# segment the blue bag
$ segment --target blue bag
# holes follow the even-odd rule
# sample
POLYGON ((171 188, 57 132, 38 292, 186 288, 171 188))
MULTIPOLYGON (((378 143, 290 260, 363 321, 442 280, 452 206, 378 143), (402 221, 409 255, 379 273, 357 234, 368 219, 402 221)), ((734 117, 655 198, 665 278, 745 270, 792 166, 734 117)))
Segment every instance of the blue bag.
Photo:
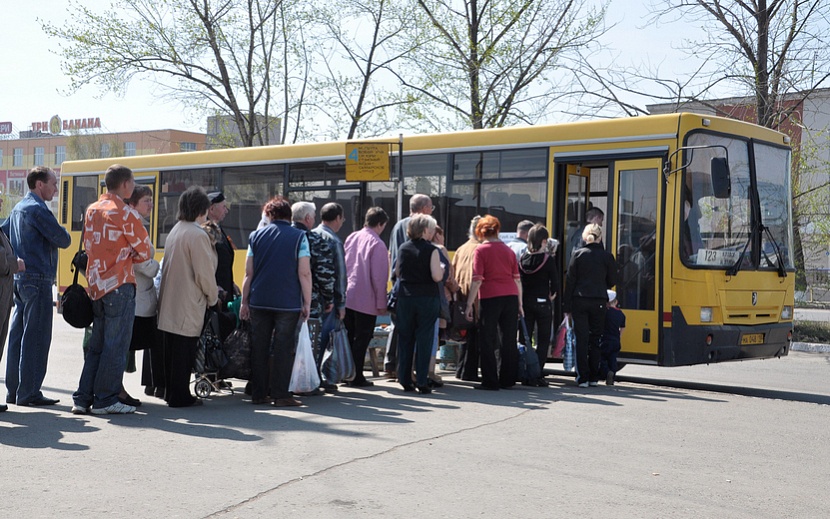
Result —
MULTIPOLYGON (((542 377, 541 368, 537 354, 533 348, 528 345, 524 345, 518 342, 519 358, 517 379, 523 383, 531 385, 539 381, 542 377)), ((522 316, 519 321, 524 337, 530 342, 530 336, 527 330, 525 319, 522 316)))
POLYGON ((576 362, 575 355, 576 357, 575 347, 575 336, 573 327, 569 321, 566 331, 565 338, 565 345, 563 353, 563 368, 567 371, 574 371, 576 362))
POLYGON ((338 320, 336 327, 331 333, 327 349, 324 354, 321 366, 321 370, 323 378, 327 383, 336 384, 351 380, 355 377, 356 371, 355 365, 351 351, 347 332, 342 321, 338 320))

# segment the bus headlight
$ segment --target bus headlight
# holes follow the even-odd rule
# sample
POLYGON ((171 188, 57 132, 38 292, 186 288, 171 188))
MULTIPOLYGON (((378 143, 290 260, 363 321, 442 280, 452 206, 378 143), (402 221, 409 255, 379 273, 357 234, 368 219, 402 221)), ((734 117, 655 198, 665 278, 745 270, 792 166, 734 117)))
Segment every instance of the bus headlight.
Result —
POLYGON ((713 315, 712 308, 710 307, 701 307, 700 314, 700 321, 703 322, 712 322, 713 315))
POLYGON ((793 307, 791 306, 783 306, 783 308, 781 312, 781 319, 784 320, 791 320, 793 317, 793 307))

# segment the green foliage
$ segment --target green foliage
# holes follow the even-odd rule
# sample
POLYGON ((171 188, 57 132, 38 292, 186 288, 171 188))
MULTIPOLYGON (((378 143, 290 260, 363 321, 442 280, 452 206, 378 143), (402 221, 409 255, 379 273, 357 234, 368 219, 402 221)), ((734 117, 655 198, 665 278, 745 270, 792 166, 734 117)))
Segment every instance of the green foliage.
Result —
POLYGON ((825 344, 830 344, 830 323, 825 322, 807 321, 796 321, 794 324, 793 337, 793 341, 798 342, 825 344))

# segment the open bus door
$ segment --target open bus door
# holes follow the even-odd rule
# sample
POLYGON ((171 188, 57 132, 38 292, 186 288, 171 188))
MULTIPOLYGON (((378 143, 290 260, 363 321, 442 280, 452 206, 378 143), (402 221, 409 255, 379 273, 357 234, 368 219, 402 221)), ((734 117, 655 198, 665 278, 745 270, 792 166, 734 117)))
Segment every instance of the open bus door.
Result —
POLYGON ((606 232, 606 240, 610 243, 618 264, 618 282, 616 289, 619 306, 626 316, 626 326, 621 339, 622 346, 621 361, 626 357, 644 360, 657 360, 659 342, 661 307, 659 290, 661 286, 659 252, 661 248, 660 209, 661 159, 622 160, 614 162, 614 192, 608 194, 613 200, 613 220, 606 218, 606 222, 613 222, 606 232))
POLYGON ((589 200, 590 168, 575 164, 567 164, 566 188, 567 196, 565 214, 565 227, 562 235, 564 239, 560 246, 560 250, 564 259, 564 269, 569 265, 572 252, 581 245, 581 234, 585 224, 585 214, 589 200))

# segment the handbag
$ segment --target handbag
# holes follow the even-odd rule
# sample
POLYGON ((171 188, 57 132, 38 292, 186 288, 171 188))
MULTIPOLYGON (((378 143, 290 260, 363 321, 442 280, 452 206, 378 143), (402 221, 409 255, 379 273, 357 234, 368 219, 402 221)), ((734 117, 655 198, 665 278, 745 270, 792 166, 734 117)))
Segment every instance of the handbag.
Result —
MULTIPOLYGON (((538 381, 542 378, 541 368, 536 351, 528 344, 517 343, 519 354, 518 372, 517 379, 526 384, 532 384, 538 381)), ((530 336, 528 333, 524 317, 520 317, 519 321, 523 336, 530 342, 530 336)))
POLYGON ((223 344, 223 349, 228 359, 227 364, 219 371, 218 376, 220 379, 233 378, 249 380, 251 375, 251 366, 250 361, 252 338, 251 330, 249 321, 240 321, 238 325, 225 340, 223 344))
POLYGON ((471 320, 467 320, 466 316, 467 302, 465 301, 457 300, 455 293, 452 300, 448 302, 450 309, 452 328, 456 330, 469 330, 475 326, 475 319, 471 320))
POLYGON ((567 371, 571 371, 575 369, 576 360, 575 357, 576 356, 575 335, 573 329, 572 324, 569 320, 566 324, 565 344, 563 354, 563 368, 567 371))
POLYGON ((328 346, 324 354, 321 366, 322 377, 327 383, 336 384, 346 381, 352 380, 356 374, 356 370, 348 338, 347 332, 342 322, 338 319, 335 329, 331 332, 328 346))
POLYGON ((554 342, 554 348, 552 353, 552 357, 557 358, 561 358, 565 347, 566 336, 567 330, 569 326, 569 322, 567 318, 564 318, 557 330, 554 342))
POLYGON ((313 353, 309 331, 308 323, 304 321, 300 329, 292 372, 288 390, 293 393, 306 393, 311 392, 318 388, 320 384, 320 380, 318 375, 313 353))
MULTIPOLYGON (((72 284, 66 288, 60 298, 61 311, 64 319, 67 323, 76 328, 86 328, 92 324, 94 317, 92 301, 84 287, 78 283, 80 268, 75 266, 74 271, 74 275, 72 284)), ((85 226, 85 216, 78 250, 76 257, 82 253, 83 241, 85 226)), ((73 258, 73 266, 76 265, 73 258)))
POLYGON ((219 333, 218 315, 214 312, 208 309, 205 315, 205 321, 202 332, 199 338, 196 359, 194 365, 194 371, 199 374, 206 373, 215 373, 228 364, 228 358, 222 348, 222 344, 219 333))

